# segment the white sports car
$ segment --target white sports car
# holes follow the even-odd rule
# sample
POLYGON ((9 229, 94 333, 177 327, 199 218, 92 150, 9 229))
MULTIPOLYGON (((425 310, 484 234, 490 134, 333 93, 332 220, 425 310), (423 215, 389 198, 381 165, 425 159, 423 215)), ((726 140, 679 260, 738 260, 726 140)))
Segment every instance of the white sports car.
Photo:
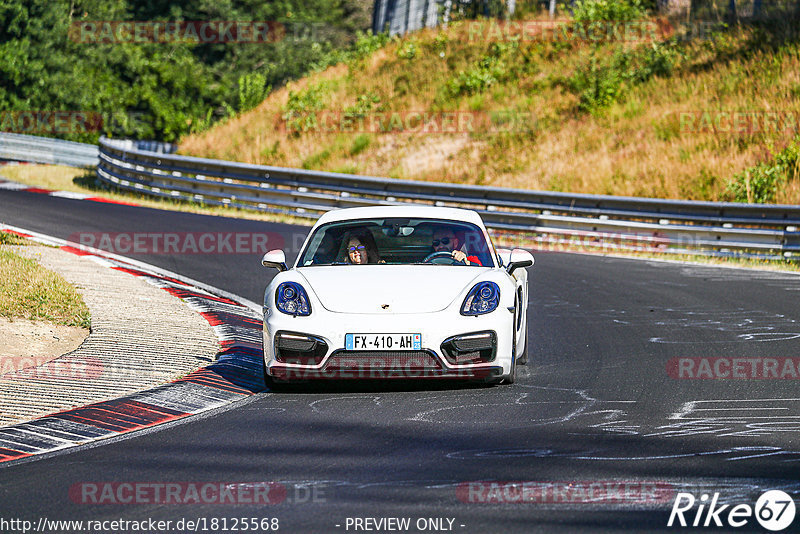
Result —
POLYGON ((514 383, 516 366, 527 360, 527 320, 528 284, 526 267, 533 265, 533 256, 525 250, 495 249, 478 213, 461 209, 418 206, 383 206, 334 210, 323 215, 312 228, 292 268, 288 268, 283 250, 274 250, 263 255, 262 264, 280 270, 265 291, 263 337, 265 378, 280 382, 319 379, 390 379, 449 378, 514 383))

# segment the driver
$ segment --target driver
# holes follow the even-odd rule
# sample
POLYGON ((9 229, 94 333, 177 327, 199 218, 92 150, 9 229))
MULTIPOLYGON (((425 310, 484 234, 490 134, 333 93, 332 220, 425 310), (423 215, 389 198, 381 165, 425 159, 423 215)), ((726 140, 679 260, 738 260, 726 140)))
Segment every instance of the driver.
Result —
POLYGON ((480 260, 475 256, 468 256, 463 250, 459 248, 460 244, 458 239, 450 228, 445 227, 441 227, 434 230, 432 238, 432 245, 435 252, 450 252, 453 259, 468 265, 474 264, 482 266, 480 260))

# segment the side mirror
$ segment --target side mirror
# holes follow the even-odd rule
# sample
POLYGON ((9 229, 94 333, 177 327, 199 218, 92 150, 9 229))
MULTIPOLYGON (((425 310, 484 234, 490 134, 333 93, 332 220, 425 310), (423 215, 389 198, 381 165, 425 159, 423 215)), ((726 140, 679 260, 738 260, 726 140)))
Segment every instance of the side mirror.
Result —
POLYGON ((496 248, 497 253, 499 262, 501 267, 507 266, 509 264, 511 253, 511 249, 501 248, 496 248))
POLYGON ((509 274, 518 268, 523 268, 533 266, 535 259, 529 251, 521 249, 513 249, 511 252, 507 267, 509 274))
POLYGON ((280 271, 284 271, 288 270, 284 251, 279 249, 271 250, 264 254, 261 261, 262 265, 266 267, 272 267, 276 268, 280 271))

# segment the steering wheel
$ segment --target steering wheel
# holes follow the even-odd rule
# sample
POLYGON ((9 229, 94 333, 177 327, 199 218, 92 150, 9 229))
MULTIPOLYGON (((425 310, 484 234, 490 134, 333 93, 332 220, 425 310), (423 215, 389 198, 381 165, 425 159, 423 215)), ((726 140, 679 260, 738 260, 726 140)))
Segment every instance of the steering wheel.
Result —
POLYGON ((463 262, 457 260, 452 257, 452 252, 448 251, 441 251, 437 252, 434 252, 426 256, 422 261, 422 263, 447 264, 449 262, 443 261, 435 261, 438 260, 449 260, 450 265, 463 264, 463 262))

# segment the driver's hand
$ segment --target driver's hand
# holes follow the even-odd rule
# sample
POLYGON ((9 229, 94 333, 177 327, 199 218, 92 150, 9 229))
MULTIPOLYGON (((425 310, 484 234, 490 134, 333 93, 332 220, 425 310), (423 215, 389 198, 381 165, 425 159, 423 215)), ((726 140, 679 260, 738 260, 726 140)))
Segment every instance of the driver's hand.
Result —
POLYGON ((470 262, 466 259, 466 255, 463 251, 459 250, 455 250, 452 252, 452 256, 455 260, 466 264, 469 265, 470 262))

